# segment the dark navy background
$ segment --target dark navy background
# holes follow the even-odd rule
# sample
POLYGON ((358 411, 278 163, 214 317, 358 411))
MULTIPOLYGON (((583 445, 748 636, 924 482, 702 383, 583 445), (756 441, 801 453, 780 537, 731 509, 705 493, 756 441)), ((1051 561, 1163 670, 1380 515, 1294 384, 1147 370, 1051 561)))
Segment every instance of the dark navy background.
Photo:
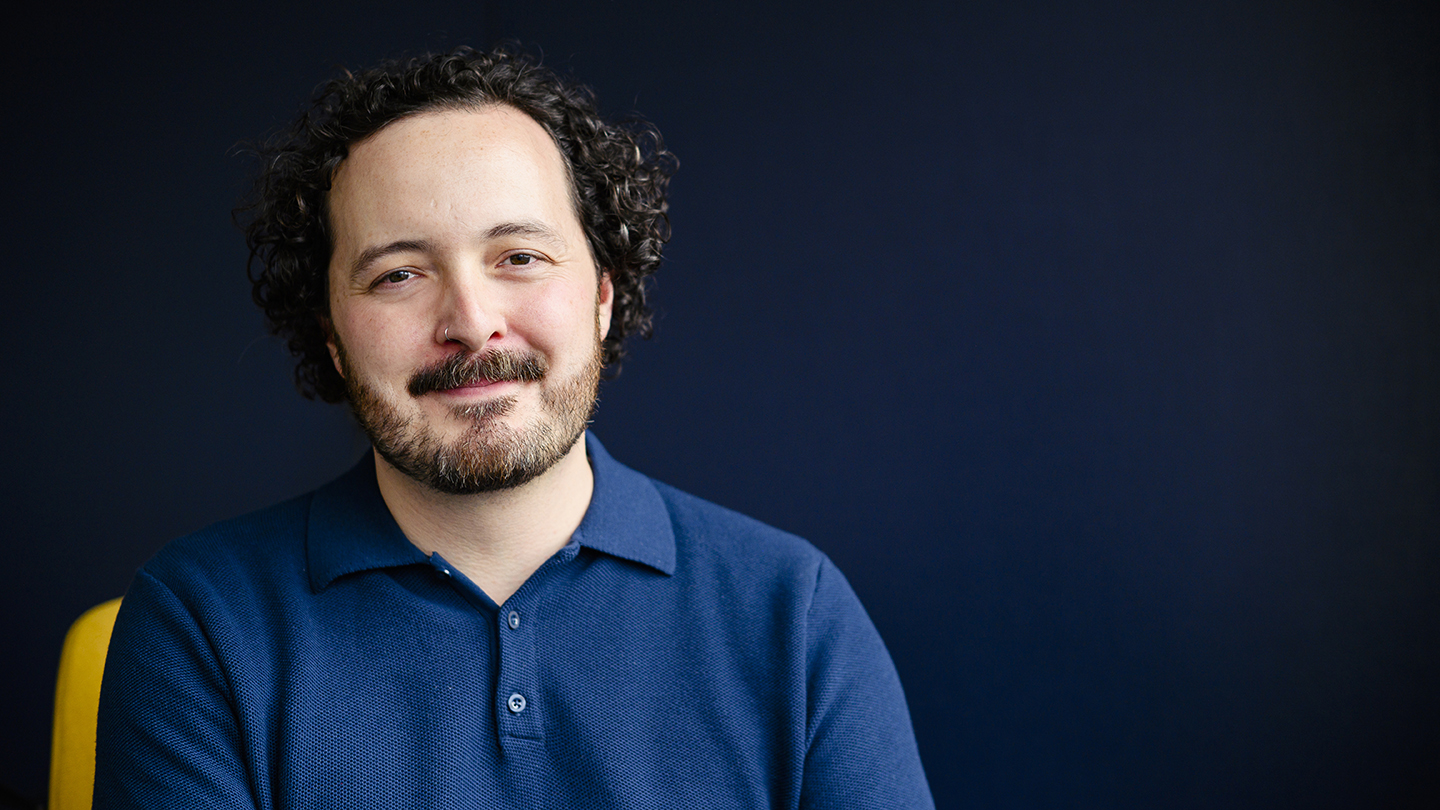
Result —
POLYGON ((605 391, 596 429, 616 458, 667 482, 810 538, 844 569, 891 647, 939 807, 1428 807, 1440 794, 1440 14, 1423 2, 985 3, 563 2, 238 4, 165 12, 127 5, 41 4, 11 19, 5 39, 5 430, 0 784, 23 797, 44 797, 55 662, 66 625, 86 607, 122 592, 134 569, 168 539, 318 485, 347 468, 366 446, 343 412, 294 395, 288 358, 248 299, 243 241, 228 219, 252 166, 234 145, 278 128, 337 66, 366 66, 385 56, 514 37, 595 86, 611 114, 639 111, 658 123, 682 163, 673 191, 674 241, 655 288, 659 328, 605 391))

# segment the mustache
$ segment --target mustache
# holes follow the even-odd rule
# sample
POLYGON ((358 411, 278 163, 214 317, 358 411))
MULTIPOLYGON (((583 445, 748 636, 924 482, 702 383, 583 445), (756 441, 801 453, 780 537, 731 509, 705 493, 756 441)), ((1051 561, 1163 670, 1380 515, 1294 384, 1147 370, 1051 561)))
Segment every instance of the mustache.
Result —
POLYGON ((529 382, 542 380, 548 371, 548 363, 542 355, 533 351, 518 352, 494 350, 483 354, 457 353, 440 362, 419 370, 412 376, 408 384, 409 394, 417 397, 433 391, 450 389, 482 382, 514 381, 529 382))

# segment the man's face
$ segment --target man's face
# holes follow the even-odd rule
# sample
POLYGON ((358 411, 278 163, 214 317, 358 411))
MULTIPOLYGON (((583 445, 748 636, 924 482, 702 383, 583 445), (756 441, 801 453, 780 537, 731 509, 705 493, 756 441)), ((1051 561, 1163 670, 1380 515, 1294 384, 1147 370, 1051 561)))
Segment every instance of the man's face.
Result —
POLYGON ((600 342, 609 327, 613 294, 609 277, 599 275, 571 201, 563 159, 548 134, 528 116, 505 105, 473 110, 426 113, 397 121, 355 145, 336 173, 329 199, 334 248, 329 269, 332 356, 345 381, 353 409, 381 456, 402 473, 444 493, 473 493, 520 485, 549 469, 576 444, 593 409, 601 364, 600 342))

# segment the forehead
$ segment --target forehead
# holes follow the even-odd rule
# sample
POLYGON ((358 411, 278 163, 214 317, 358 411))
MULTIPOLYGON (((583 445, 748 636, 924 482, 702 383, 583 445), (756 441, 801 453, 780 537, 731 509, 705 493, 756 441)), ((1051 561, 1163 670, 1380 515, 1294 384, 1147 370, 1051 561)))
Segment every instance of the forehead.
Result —
POLYGON ((395 232, 451 226, 483 229, 500 221, 521 218, 570 220, 554 225, 580 227, 573 210, 568 169, 552 138, 536 121, 513 107, 498 104, 479 108, 425 112, 398 120, 353 145, 333 176, 329 204, 337 251, 346 243, 395 237, 395 232))

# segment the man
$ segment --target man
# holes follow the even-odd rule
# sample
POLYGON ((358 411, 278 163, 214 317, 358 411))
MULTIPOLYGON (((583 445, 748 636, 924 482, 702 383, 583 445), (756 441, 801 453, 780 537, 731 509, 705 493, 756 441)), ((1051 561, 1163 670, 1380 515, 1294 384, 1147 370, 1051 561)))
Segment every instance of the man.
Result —
POLYGON ((642 280, 657 267, 668 232, 664 195, 673 162, 653 130, 605 125, 588 93, 518 55, 460 50, 334 80, 288 135, 267 151, 247 231, 256 263, 255 298, 298 356, 301 390, 350 405, 375 448, 352 472, 316 492, 173 542, 141 569, 124 602, 107 664, 97 744, 97 808, 544 807, 566 808, 787 807, 931 807, 898 678, 880 640, 839 571, 806 542, 657 483, 616 463, 586 431, 602 369, 617 364, 625 336, 648 326, 642 280))

